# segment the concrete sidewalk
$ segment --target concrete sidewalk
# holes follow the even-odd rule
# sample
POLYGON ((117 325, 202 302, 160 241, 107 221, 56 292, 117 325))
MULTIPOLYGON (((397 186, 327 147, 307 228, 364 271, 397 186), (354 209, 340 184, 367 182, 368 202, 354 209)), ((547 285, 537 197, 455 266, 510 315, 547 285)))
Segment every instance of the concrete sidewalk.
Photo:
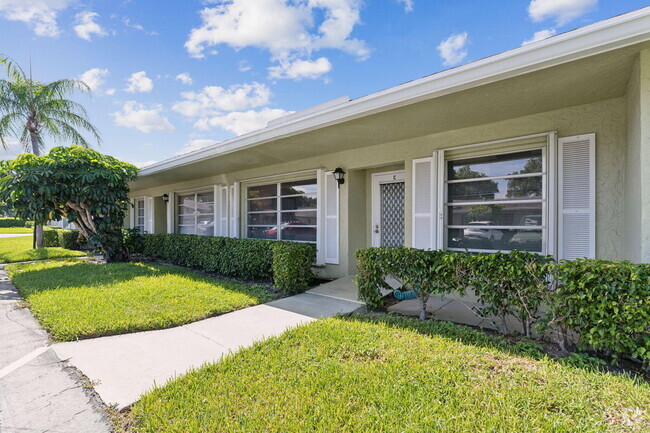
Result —
POLYGON ((313 293, 305 293, 170 329, 129 334, 56 344, 51 347, 58 357, 68 361, 83 372, 95 385, 95 390, 106 404, 115 404, 121 409, 135 402, 142 393, 150 389, 156 384, 161 385, 178 375, 209 362, 217 361, 223 356, 268 337, 279 335, 289 328, 312 321, 319 317, 332 316, 339 313, 349 313, 364 305, 357 301, 313 293))
POLYGON ((83 382, 77 372, 60 360, 48 346, 48 340, 46 332, 42 330, 27 308, 20 306, 21 299, 15 288, 8 280, 4 270, 0 270, 0 433, 34 432, 71 433, 85 432, 92 433, 107 433, 111 430, 100 402, 83 386, 83 382))

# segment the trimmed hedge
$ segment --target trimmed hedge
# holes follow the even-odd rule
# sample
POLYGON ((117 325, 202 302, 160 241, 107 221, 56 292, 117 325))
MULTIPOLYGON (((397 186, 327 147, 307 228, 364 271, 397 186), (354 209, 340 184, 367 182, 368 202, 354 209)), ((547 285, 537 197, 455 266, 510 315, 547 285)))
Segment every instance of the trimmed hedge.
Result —
POLYGON ((387 288, 386 277, 393 276, 423 298, 421 318, 425 318, 426 297, 432 293, 447 294, 455 292, 461 295, 468 289, 474 290, 482 306, 477 313, 486 316, 513 316, 520 321, 525 332, 529 335, 533 326, 542 331, 551 330, 559 336, 558 341, 564 348, 576 344, 580 349, 590 348, 611 355, 614 361, 621 355, 629 356, 650 364, 650 265, 626 262, 585 259, 556 262, 551 257, 518 251, 507 253, 479 254, 445 251, 429 251, 406 248, 370 248, 357 251, 359 297, 372 307, 381 303, 381 287, 387 288), (576 343, 570 339, 576 334, 580 338, 576 343), (541 314, 541 306, 547 307, 541 314))
POLYGON ((59 247, 72 250, 80 250, 83 244, 80 240, 78 231, 76 230, 65 229, 57 227, 49 227, 49 226, 44 229, 44 241, 45 247, 59 247))
POLYGON ((21 219, 15 218, 0 218, 0 228, 16 228, 31 227, 26 223, 30 222, 21 219))
POLYGON ((312 245, 287 242, 177 234, 143 234, 142 255, 163 260, 176 265, 199 269, 209 272, 214 272, 227 276, 248 279, 262 279, 273 278, 274 284, 278 289, 288 293, 297 293, 305 291, 311 278, 311 267, 314 261, 315 249, 312 245))

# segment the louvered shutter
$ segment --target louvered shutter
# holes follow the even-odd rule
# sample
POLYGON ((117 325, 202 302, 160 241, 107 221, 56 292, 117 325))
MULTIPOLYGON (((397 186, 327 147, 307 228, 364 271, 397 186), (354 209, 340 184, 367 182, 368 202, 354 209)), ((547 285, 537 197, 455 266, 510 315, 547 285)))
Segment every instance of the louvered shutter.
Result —
POLYGON ((573 259, 585 257, 595 258, 595 134, 589 134, 576 136, 560 138, 558 142, 558 255, 560 259, 573 259))
POLYGON ((324 240, 325 262, 329 264, 339 264, 339 191, 338 184, 332 172, 325 173, 325 194, 324 201, 325 205, 324 214, 324 240))
POLYGON ((166 205, 167 207, 167 233, 174 233, 175 223, 174 225, 175 217, 174 219, 176 208, 175 193, 173 192, 168 193, 169 199, 166 205))
POLYGON ((435 239, 436 232, 435 225, 435 166, 433 157, 413 159, 412 186, 412 247, 420 249, 434 249, 436 244, 435 239))
POLYGON ((240 186, 239 182, 235 182, 230 188, 230 198, 229 202, 230 216, 230 237, 236 238, 239 237, 239 196, 240 186))
POLYGON ((154 201, 153 197, 145 197, 144 200, 145 222, 145 232, 149 233, 153 233, 154 221, 154 201))
POLYGON ((226 185, 225 187, 217 187, 218 193, 215 200, 217 205, 216 212, 216 218, 217 236, 228 237, 229 235, 229 189, 226 185))

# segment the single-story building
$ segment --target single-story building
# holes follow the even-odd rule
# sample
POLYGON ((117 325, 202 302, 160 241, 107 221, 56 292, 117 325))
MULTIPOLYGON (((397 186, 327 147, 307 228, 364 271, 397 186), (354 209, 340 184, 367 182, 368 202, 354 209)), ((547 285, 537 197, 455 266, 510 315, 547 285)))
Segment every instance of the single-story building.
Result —
POLYGON ((318 250, 317 269, 323 277, 338 277, 355 273, 354 251, 363 247, 405 245, 420 248, 486 251, 521 249, 564 258, 591 257, 650 262, 650 6, 356 99, 344 97, 268 122, 268 127, 148 166, 130 187, 134 206, 127 223, 149 233, 173 233, 285 240, 314 243, 318 250))

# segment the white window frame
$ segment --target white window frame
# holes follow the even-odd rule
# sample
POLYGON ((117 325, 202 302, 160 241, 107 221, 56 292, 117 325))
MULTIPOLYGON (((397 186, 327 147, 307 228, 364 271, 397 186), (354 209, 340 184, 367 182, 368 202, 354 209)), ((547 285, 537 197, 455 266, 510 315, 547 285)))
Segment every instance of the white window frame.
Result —
MULTIPOLYGON (((448 181, 448 161, 461 161, 465 159, 473 159, 483 156, 496 156, 535 150, 542 150, 542 171, 540 175, 542 179, 542 199, 518 200, 497 200, 486 202, 482 201, 470 202, 463 202, 462 205, 498 204, 511 204, 542 203, 542 224, 535 229, 542 231, 542 249, 534 252, 542 255, 554 254, 555 243, 553 239, 554 234, 550 234, 549 227, 554 225, 554 219, 549 214, 549 202, 556 200, 555 194, 549 198, 549 164, 555 169, 554 165, 549 160, 549 153, 554 157, 554 147, 555 133, 549 133, 546 145, 536 145, 495 152, 484 151, 471 156, 456 158, 446 158, 444 149, 438 152, 439 174, 439 210, 440 228, 438 238, 439 249, 454 251, 465 251, 481 253, 489 253, 497 251, 511 251, 504 249, 452 248, 448 247, 448 229, 466 229, 468 225, 448 225, 448 184, 453 183, 460 183, 464 181, 448 181)), ((489 226, 493 229, 500 230, 532 230, 530 226, 505 226, 489 226)), ((481 181, 525 177, 533 177, 527 174, 526 175, 500 176, 480 178, 481 181)))
POLYGON ((280 240, 292 242, 313 244, 318 247, 320 228, 322 225, 319 216, 321 209, 322 196, 319 192, 320 184, 317 172, 315 176, 308 176, 301 178, 247 184, 244 189, 245 192, 244 197, 245 206, 244 211, 245 222, 244 227, 244 237, 252 239, 262 239, 258 238, 249 237, 248 232, 249 227, 265 227, 276 226, 277 230, 276 239, 265 239, 268 240, 280 240), (305 181, 312 181, 316 187, 316 194, 317 205, 314 210, 307 210, 310 212, 314 212, 318 222, 314 225, 290 225, 284 227, 313 228, 316 230, 316 241, 290 240, 280 239, 281 230, 282 212, 294 212, 297 210, 289 210, 283 211, 281 204, 282 198, 305 196, 309 194, 281 195, 281 185, 285 183, 305 181), (262 199, 276 199, 276 211, 248 211, 248 205, 249 201, 254 200, 259 200, 262 199), (251 214, 267 214, 276 212, 276 224, 272 225, 264 224, 249 224, 248 217, 251 214), (251 198, 248 197, 248 189, 268 185, 276 185, 276 195, 251 198))
MULTIPOLYGON (((216 217, 216 198, 214 194, 214 188, 204 188, 204 189, 182 192, 176 192, 174 196, 175 201, 174 204, 174 227, 176 233, 180 233, 180 227, 194 227, 194 234, 197 235, 196 230, 198 226, 197 221, 198 216, 213 215, 213 224, 217 224, 216 217), (212 202, 202 202, 205 204, 212 204, 213 208, 212 214, 208 213, 198 213, 197 208, 198 203, 197 200, 197 194, 211 193, 213 194, 213 198, 212 202), (191 214, 182 214, 179 212, 180 202, 180 198, 188 195, 194 195, 194 212, 191 214), (194 216, 194 224, 180 224, 179 219, 182 217, 187 217, 190 216, 194 216)), ((214 226, 212 234, 201 236, 214 236, 214 226)))

